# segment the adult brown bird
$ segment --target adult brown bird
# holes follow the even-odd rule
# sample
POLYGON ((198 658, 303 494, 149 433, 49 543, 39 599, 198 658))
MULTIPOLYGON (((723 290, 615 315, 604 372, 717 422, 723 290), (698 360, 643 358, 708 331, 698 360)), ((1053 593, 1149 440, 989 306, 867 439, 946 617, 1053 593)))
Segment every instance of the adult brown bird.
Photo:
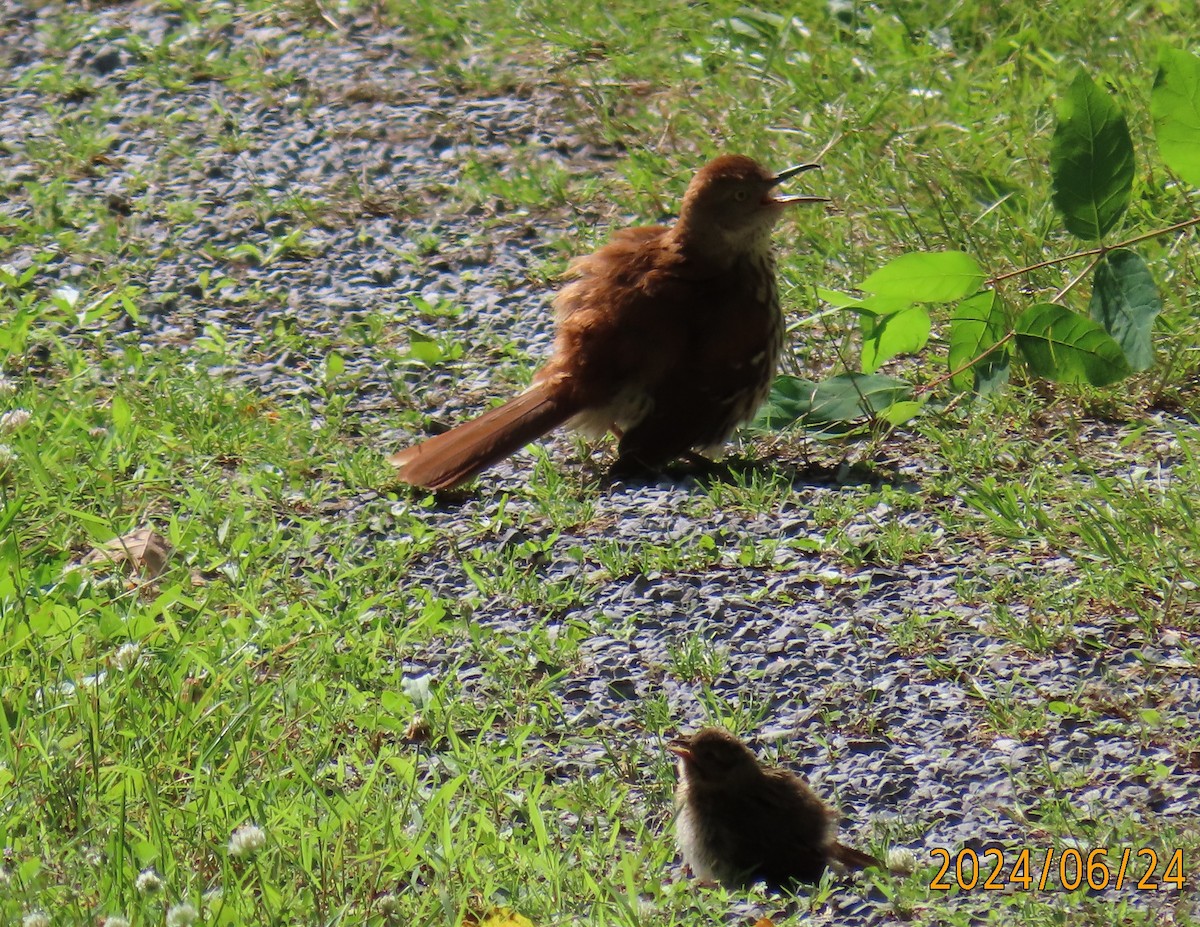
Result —
POLYGON ((748 157, 727 154, 704 166, 689 185, 674 225, 619 230, 604 248, 573 260, 566 275, 572 279, 555 298, 557 327, 553 355, 524 392, 475 419, 389 457, 403 482, 435 490, 459 485, 563 423, 594 438, 611 431, 619 438, 617 466, 655 467, 694 450, 720 448, 738 425, 751 418, 768 394, 783 343, 784 333, 771 246, 771 231, 787 204, 828 201, 827 197, 776 194, 777 184, 818 165, 804 164, 773 175, 748 157))
POLYGON ((877 858, 843 845, 836 841, 833 823, 838 815, 821 801, 804 781, 785 769, 762 766, 747 746, 725 729, 709 727, 671 742, 668 749, 679 757, 679 782, 676 792, 676 839, 685 860, 698 877, 719 882, 730 888, 742 888, 760 880, 776 891, 794 888, 797 883, 816 883, 832 861, 849 868, 884 867, 877 858))

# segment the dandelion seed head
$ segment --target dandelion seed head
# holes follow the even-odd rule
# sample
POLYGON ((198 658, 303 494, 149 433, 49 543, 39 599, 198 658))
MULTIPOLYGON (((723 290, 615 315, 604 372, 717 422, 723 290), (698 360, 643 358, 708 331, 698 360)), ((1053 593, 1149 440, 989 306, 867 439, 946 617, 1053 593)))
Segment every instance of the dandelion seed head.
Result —
POLYGON ((50 918, 46 912, 40 910, 36 910, 26 914, 22 919, 22 927, 50 927, 51 922, 50 918))

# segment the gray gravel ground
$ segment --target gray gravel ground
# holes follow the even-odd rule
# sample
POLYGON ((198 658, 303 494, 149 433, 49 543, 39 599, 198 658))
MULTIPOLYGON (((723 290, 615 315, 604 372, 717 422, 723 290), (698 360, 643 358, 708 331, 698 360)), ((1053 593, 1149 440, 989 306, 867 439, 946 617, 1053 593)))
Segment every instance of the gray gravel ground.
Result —
MULTIPOLYGON (((1056 700, 1111 706, 1111 717, 1152 705, 1200 724, 1200 686, 1187 634, 1146 639, 1126 615, 1101 616, 1075 636, 1116 646, 1099 661, 1086 646, 1030 657, 996 636, 991 612, 963 595, 1023 569, 1052 570, 1073 583, 1073 564, 1065 558, 1007 560, 943 538, 932 517, 882 508, 861 521, 865 534, 897 518, 936 533, 928 555, 903 568, 852 567, 796 542, 825 536, 811 514, 826 498, 863 491, 858 487, 801 480, 787 505, 765 516, 720 510, 710 518, 691 515, 704 491, 693 480, 664 480, 643 486, 616 485, 600 495, 592 518, 577 530, 484 540, 481 548, 544 539, 550 549, 529 564, 539 579, 594 588, 588 605, 561 616, 478 596, 456 560, 444 550, 413 563, 409 582, 437 596, 472 599, 473 621, 517 640, 533 625, 554 631, 574 621, 593 629, 556 685, 566 716, 619 740, 657 745, 643 726, 646 700, 663 699, 683 730, 706 720, 701 682, 680 681, 665 671, 679 643, 698 638, 722 656, 710 688, 716 702, 762 712, 758 745, 778 744, 846 814, 848 841, 865 844, 873 833, 895 834, 924 861, 933 847, 1045 846, 1036 815, 1052 780, 1086 832, 1113 808, 1129 809, 1153 832, 1163 826, 1194 827, 1200 810, 1200 758, 1180 753, 1161 735, 1138 738, 1061 714, 1041 728, 999 737, 989 733, 989 699, 1019 706, 1056 700), (655 541, 695 552, 701 537, 713 537, 723 555, 715 567, 605 581, 568 552, 606 538, 655 541), (735 556, 747 539, 780 543, 773 570, 741 567, 735 556), (919 640, 900 638, 912 613, 929 617, 919 640)), ((463 181, 468 163, 483 160, 509 171, 515 151, 571 173, 604 173, 615 155, 571 131, 554 87, 530 80, 503 97, 457 94, 425 64, 410 57, 403 34, 358 27, 322 43, 263 26, 225 35, 231 49, 268 45, 274 52, 265 69, 301 75, 271 100, 210 81, 171 93, 121 79, 135 51, 98 29, 95 41, 71 54, 78 69, 121 96, 109 171, 71 184, 82 197, 149 200, 155 207, 131 223, 131 236, 162 243, 143 280, 153 306, 141 335, 145 345, 188 348, 205 329, 218 330, 243 360, 213 372, 280 400, 323 406, 315 374, 322 360, 276 351, 272 330, 280 320, 314 339, 382 315, 398 326, 469 329, 476 343, 509 342, 515 351, 427 374, 402 374, 368 349, 347 359, 359 387, 350 407, 365 435, 396 447, 409 437, 398 424, 405 384, 416 407, 456 420, 549 346, 548 291, 530 281, 569 217, 551 212, 537 217, 501 204, 459 215, 438 192, 463 181), (249 203, 293 193, 326 200, 353 181, 406 203, 400 215, 358 216, 309 233, 318 259, 286 259, 235 274, 235 288, 212 299, 198 284, 202 270, 229 271, 209 249, 267 242, 292 226, 258 219, 249 203), (416 322, 405 301, 413 294, 462 307, 460 318, 416 322), (197 203, 195 221, 177 233, 161 217, 181 199, 197 203), (174 135, 145 128, 138 118, 168 111, 178 114, 174 135), (235 123, 246 150, 224 151, 216 139, 220 122, 235 123), (235 299, 253 288, 284 295, 271 310, 235 299), (421 235, 436 231, 435 253, 422 252, 421 235), (138 176, 154 178, 138 193, 138 176)), ((10 38, 0 84, 0 174, 31 177, 21 141, 47 133, 46 100, 17 84, 39 62, 36 17, 59 14, 9 6, 1 23, 10 38)), ((431 524, 463 533, 494 514, 504 491, 519 488, 531 465, 527 453, 500 467, 465 502, 429 510, 431 524)), ((596 768, 604 748, 593 736, 547 740, 545 751, 564 775, 596 768)), ((165 10, 119 5, 102 11, 101 22, 135 24, 150 41, 179 26, 165 10)), ((342 516, 362 523, 369 543, 391 542, 388 500, 366 493, 342 516)), ((843 925, 885 922, 886 905, 848 895, 832 919, 843 925)), ((459 664, 461 643, 433 644, 410 670, 440 674, 459 664)), ((914 477, 937 462, 902 458, 890 463, 914 477)), ((460 681, 466 694, 494 683, 463 669, 460 681)), ((78 281, 85 269, 63 262, 54 285, 78 281)), ((516 494, 506 504, 540 522, 532 502, 516 494)), ((1137 905, 1168 905, 1168 896, 1125 893, 1137 905)), ((573 443, 558 437, 551 453, 575 454, 573 443)), ((20 269, 33 251, 3 256, 20 269)), ((19 196, 5 208, 19 216, 27 206, 19 196)), ((734 920, 759 909, 745 905, 730 913, 734 920)), ((1033 619, 1013 605, 1013 620, 1033 619)))

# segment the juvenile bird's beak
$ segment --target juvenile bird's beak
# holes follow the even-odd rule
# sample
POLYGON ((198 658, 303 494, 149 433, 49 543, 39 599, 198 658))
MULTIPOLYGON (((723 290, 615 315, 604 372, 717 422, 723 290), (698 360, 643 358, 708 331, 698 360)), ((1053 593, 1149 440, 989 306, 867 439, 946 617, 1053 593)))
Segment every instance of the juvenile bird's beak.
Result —
MULTIPOLYGON (((799 203, 809 203, 830 202, 830 198, 816 195, 783 195, 769 194, 766 201, 776 205, 787 205, 799 203)), ((771 186, 773 187, 801 173, 815 169, 820 169, 821 165, 817 163, 807 163, 788 168, 778 173, 771 181, 771 186)))
POLYGON ((668 743, 667 748, 668 751, 678 756, 685 761, 689 761, 692 757, 692 753, 690 747, 690 741, 686 738, 676 738, 668 743))

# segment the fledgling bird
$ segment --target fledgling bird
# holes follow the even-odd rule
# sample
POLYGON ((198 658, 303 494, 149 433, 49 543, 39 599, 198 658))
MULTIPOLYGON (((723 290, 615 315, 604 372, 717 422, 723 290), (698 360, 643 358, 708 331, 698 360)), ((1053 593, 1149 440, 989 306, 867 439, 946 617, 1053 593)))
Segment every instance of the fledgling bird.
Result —
POLYGON ((725 729, 710 727, 672 741, 668 749, 679 757, 679 781, 676 792, 676 840, 684 858, 698 878, 717 881, 730 888, 744 888, 760 880, 776 891, 793 889, 797 883, 816 883, 832 861, 849 868, 884 867, 877 858, 838 843, 835 837, 836 812, 826 806, 803 780, 785 769, 762 766, 747 746, 725 729))
POLYGON ((566 274, 571 280, 555 298, 557 328, 552 356, 524 392, 475 419, 388 457, 406 484, 437 490, 457 486, 564 423, 593 438, 611 430, 619 439, 617 467, 653 468, 694 450, 720 449, 738 425, 751 419, 769 392, 785 336, 771 245, 771 231, 787 204, 827 202, 828 197, 777 194, 780 182, 820 165, 804 164, 773 175, 745 155, 725 155, 704 166, 688 185, 678 219, 670 226, 637 227, 618 231, 604 248, 573 260, 566 274))

